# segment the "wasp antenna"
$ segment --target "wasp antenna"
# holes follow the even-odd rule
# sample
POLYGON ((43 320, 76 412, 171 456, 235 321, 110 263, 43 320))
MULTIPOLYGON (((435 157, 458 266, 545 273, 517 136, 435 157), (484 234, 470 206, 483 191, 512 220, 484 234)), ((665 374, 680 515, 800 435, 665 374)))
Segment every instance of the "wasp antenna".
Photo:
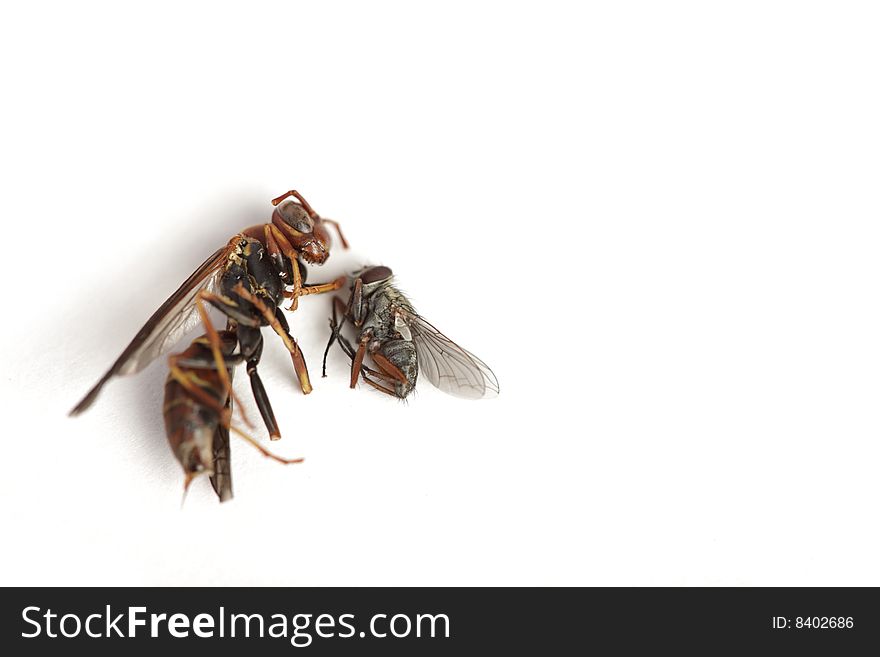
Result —
POLYGON ((291 190, 274 199, 271 202, 273 206, 277 206, 282 201, 291 196, 295 197, 300 203, 312 219, 317 219, 318 216, 311 206, 299 192, 295 190, 291 190))
POLYGON ((326 219, 321 219, 326 223, 333 225, 336 231, 339 236, 343 249, 349 249, 349 244, 344 235, 338 222, 334 220, 326 219))

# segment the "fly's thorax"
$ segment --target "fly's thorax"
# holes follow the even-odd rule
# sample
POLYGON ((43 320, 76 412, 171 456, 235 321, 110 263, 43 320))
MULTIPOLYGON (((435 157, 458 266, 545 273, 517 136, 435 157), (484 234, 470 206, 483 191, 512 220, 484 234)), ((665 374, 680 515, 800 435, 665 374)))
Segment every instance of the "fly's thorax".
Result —
POLYGON ((371 329, 372 338, 381 342, 395 339, 412 340, 412 333, 407 319, 416 313, 412 306, 404 295, 394 286, 386 283, 374 291, 365 301, 367 311, 361 330, 371 329))
POLYGON ((415 312, 411 303, 404 293, 397 288, 391 285, 387 285, 383 290, 383 295, 387 298, 388 302, 396 311, 414 314, 415 312))
POLYGON ((388 322, 393 322, 394 314, 402 312, 405 313, 414 313, 413 306, 402 292, 394 286, 389 283, 385 283, 376 289, 367 297, 370 308, 373 313, 380 315, 388 322))

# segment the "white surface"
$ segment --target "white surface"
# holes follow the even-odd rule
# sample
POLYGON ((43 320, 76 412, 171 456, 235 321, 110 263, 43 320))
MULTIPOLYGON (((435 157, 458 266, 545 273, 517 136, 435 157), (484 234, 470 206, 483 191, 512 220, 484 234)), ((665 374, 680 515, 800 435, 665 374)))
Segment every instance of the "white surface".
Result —
MULTIPOLYGON (((139 10, 117 3, 22 3, 4 6, 0 20, 3 95, 0 214, 5 231, 2 347, 3 451, 0 584, 880 584, 877 463, 880 458, 880 333, 878 16, 870 3, 722 3, 499 4, 252 3, 236 5, 153 2, 139 10), (341 221, 354 248, 340 251, 311 280, 325 280, 364 262, 389 264, 425 316, 493 366, 502 386, 498 400, 466 403, 423 385, 407 405, 346 384, 346 364, 336 352, 328 379, 319 378, 330 299, 308 298, 291 320, 311 367, 315 392, 303 398, 281 345, 269 336, 262 370, 284 434, 279 452, 307 457, 303 466, 281 467, 234 442, 235 501, 220 506, 204 480, 180 508, 182 475, 165 442, 160 410, 164 363, 111 385, 86 416, 70 420, 65 414, 113 360, 159 303, 232 231, 268 218, 269 198, 294 186, 322 213, 341 221)), ((239 372, 237 390, 248 398, 247 378, 239 372)))

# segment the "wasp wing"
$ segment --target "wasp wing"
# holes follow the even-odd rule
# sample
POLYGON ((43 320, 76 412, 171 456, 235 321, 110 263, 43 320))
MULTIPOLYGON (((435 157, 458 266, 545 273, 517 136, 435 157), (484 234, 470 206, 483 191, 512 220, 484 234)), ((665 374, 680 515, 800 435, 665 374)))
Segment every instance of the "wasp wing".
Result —
POLYGON ((416 314, 410 314, 410 328, 418 356, 419 368, 432 384, 442 391, 460 397, 471 399, 495 396, 500 391, 497 378, 490 368, 480 359, 452 341, 423 318, 416 314))
MULTIPOLYGON (((220 421, 214 434, 212 447, 214 456, 213 473, 210 477, 211 484, 220 501, 224 502, 233 498, 230 448, 230 429, 220 421)), ((227 400, 226 407, 230 412, 231 418, 232 402, 231 395, 227 400)), ((234 371, 230 369, 230 376, 234 371)))
POLYGON ((196 304, 197 297, 201 290, 214 290, 228 252, 228 247, 220 248, 200 266, 163 304, 150 318, 110 368, 69 414, 76 415, 86 410, 95 400, 106 383, 115 376, 132 374, 140 371, 156 358, 170 351, 180 338, 197 325, 200 320, 196 304))

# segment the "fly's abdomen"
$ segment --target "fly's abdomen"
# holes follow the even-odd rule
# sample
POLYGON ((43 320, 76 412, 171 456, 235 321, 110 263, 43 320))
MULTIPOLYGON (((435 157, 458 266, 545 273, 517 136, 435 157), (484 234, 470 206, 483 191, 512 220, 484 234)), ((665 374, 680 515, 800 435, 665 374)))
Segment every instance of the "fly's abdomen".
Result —
POLYGON ((406 383, 400 382, 395 382, 395 392, 398 397, 405 398, 415 387, 418 374, 418 363, 415 345, 410 341, 399 339, 393 339, 384 343, 381 348, 380 353, 402 372, 407 379, 406 383))

